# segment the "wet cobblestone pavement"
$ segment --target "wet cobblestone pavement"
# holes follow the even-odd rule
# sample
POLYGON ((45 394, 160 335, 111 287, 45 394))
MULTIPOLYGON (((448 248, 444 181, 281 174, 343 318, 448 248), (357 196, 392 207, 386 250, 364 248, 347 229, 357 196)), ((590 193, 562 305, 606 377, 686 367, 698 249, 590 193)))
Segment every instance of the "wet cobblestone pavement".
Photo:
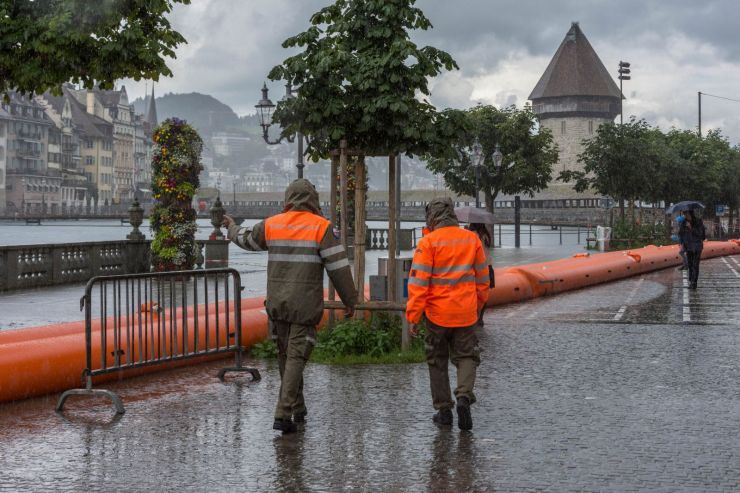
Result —
POLYGON ((471 433, 435 428, 430 419, 432 413, 426 365, 333 367, 309 363, 306 373, 308 422, 302 432, 282 437, 271 430, 272 413, 279 382, 274 362, 253 361, 263 374, 263 381, 219 383, 214 374, 224 361, 134 379, 109 386, 121 394, 128 411, 120 420, 111 421, 112 411, 102 403, 71 401, 65 419, 54 413, 55 396, 0 406, 0 490, 17 491, 522 491, 739 491, 740 479, 740 256, 703 261, 698 291, 685 289, 682 272, 671 269, 545 299, 489 310, 480 339, 484 350, 476 391, 478 402, 473 408, 474 428, 471 433))

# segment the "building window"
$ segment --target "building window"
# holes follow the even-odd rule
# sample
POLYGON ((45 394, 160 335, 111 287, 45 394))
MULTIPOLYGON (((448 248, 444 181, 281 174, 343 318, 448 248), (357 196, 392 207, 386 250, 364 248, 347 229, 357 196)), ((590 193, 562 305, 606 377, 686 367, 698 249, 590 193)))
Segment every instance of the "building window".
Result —
POLYGON ((91 149, 93 148, 93 141, 91 140, 86 140, 85 145, 86 143, 86 148, 91 149))
POLYGON ((561 134, 563 134, 563 136, 566 132, 566 122, 564 119, 561 123, 561 134))
POLYGON ((590 120, 588 123, 588 132, 589 134, 593 134, 593 121, 590 120))

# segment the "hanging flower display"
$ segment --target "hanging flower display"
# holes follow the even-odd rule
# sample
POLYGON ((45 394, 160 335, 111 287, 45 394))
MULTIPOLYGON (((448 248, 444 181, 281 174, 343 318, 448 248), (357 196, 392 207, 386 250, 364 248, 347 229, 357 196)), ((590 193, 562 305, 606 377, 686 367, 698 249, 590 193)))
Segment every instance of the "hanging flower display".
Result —
POLYGON ((199 183, 199 174, 202 169, 200 162, 202 147, 202 140, 197 131, 183 120, 176 118, 169 118, 156 128, 153 135, 155 150, 152 162, 152 195, 156 202, 150 217, 150 224, 155 236, 151 245, 153 270, 158 271, 189 270, 194 267, 197 254, 195 241, 196 223, 196 213, 192 205, 192 200, 199 183))

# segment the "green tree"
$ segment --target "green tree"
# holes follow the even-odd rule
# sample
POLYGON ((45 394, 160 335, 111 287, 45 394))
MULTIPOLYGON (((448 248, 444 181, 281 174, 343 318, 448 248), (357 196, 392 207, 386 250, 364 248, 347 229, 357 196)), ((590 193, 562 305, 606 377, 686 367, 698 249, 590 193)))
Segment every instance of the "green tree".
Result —
POLYGON ((0 42, 3 48, 0 52, 0 92, 5 93, 12 89, 25 93, 43 93, 48 90, 58 94, 63 83, 70 81, 91 89, 97 83, 102 89, 111 89, 116 80, 125 78, 158 80, 160 75, 172 76, 164 57, 175 58, 175 47, 186 41, 179 33, 172 29, 166 17, 176 3, 189 4, 191 0, 110 0, 102 3, 85 0, 16 0, 0 2, 0 42))
POLYGON ((553 165, 557 162, 558 152, 550 131, 541 127, 536 133, 537 117, 528 105, 520 110, 512 106, 500 110, 492 106, 478 106, 464 112, 465 119, 463 127, 465 131, 445 152, 435 155, 427 155, 427 168, 436 173, 441 173, 450 189, 459 194, 475 195, 475 170, 472 165, 470 148, 477 137, 482 147, 484 159, 483 168, 479 173, 479 188, 484 191, 487 210, 493 211, 493 203, 499 193, 532 195, 546 187, 551 177, 553 165), (497 143, 504 158, 501 166, 498 170, 494 164, 493 155, 497 143))
POLYGON ((583 170, 568 170, 560 173, 558 179, 565 182, 574 182, 574 188, 578 193, 591 189, 603 195, 613 197, 620 200, 620 218, 624 220, 624 201, 644 200, 651 195, 650 181, 654 179, 662 159, 661 148, 655 145, 656 136, 650 126, 643 120, 637 120, 633 117, 630 121, 621 125, 610 123, 603 124, 599 126, 595 137, 584 141, 584 151, 578 156, 579 162, 583 163, 583 170))
POLYGON ((430 29, 432 25, 420 9, 413 7, 415 0, 337 0, 334 4, 322 9, 311 17, 311 28, 283 42, 283 48, 303 50, 272 69, 268 77, 273 80, 284 80, 299 88, 298 97, 280 101, 272 119, 281 125, 284 136, 299 131, 312 138, 306 151, 313 160, 327 157, 330 150, 338 148, 340 140, 346 139, 349 146, 367 155, 414 154, 418 155, 443 147, 458 130, 459 111, 438 112, 429 102, 428 80, 442 71, 456 69, 457 65, 449 54, 429 46, 419 47, 409 39, 409 31, 430 29))

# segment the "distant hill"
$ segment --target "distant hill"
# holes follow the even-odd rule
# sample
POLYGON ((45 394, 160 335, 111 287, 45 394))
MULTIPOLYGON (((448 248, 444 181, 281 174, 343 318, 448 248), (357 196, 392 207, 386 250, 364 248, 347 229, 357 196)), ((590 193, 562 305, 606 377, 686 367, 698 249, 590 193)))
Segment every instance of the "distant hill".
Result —
MULTIPOLYGON (((238 130, 242 128, 243 123, 232 109, 212 96, 198 93, 180 94, 169 93, 159 97, 155 97, 158 117, 160 121, 170 117, 176 117, 185 120, 196 127, 201 134, 208 135, 219 131, 238 130)), ((133 100, 133 104, 137 113, 146 114, 147 107, 149 98, 133 100)))

